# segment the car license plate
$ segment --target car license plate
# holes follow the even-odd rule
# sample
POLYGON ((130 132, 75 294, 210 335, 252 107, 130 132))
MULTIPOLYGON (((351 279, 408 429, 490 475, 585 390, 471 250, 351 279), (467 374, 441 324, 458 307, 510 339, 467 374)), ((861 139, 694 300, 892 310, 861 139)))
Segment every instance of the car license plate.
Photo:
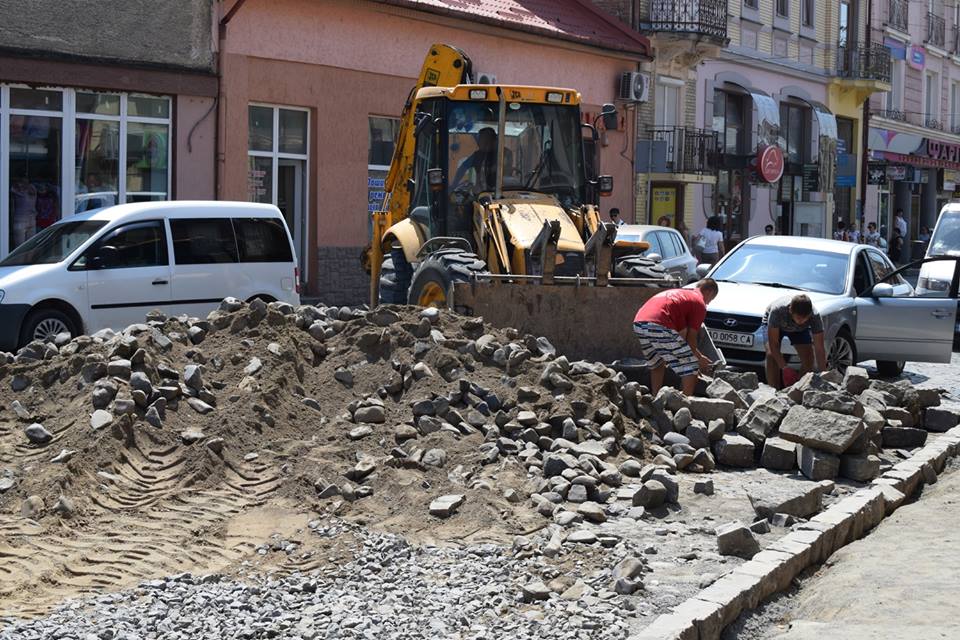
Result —
POLYGON ((752 347, 754 344, 754 334, 742 333, 722 330, 708 329, 708 332, 714 342, 718 343, 743 347, 752 347))

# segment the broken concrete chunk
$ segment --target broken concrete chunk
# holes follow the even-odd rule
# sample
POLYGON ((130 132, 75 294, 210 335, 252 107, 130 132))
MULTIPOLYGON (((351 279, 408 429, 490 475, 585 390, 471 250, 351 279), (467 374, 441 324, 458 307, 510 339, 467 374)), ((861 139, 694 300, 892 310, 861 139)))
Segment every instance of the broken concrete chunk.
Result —
POLYGON ((441 518, 445 518, 454 514, 465 501, 465 496, 461 494, 452 494, 439 497, 432 501, 429 508, 430 514, 441 518))
POLYGON ((924 422, 923 426, 929 431, 936 432, 945 432, 957 426, 960 421, 960 414, 954 411, 943 408, 930 407, 925 410, 924 415, 924 422))
POLYGON ((806 445, 798 445, 797 450, 797 462, 803 475, 809 479, 816 481, 834 479, 838 474, 840 461, 838 455, 818 450, 806 445))
POLYGON ((758 446, 762 445, 766 438, 776 431, 790 408, 790 401, 784 396, 775 395, 759 399, 752 404, 747 412, 739 422, 737 426, 737 432, 758 446))
POLYGON ((911 449, 923 446, 926 441, 928 433, 927 430, 909 427, 904 427, 886 426, 881 430, 882 440, 882 444, 884 448, 904 449, 911 449))
POLYGON ((796 466, 796 443, 788 441, 778 437, 767 438, 764 443, 761 455, 761 466, 769 470, 784 471, 788 471, 793 470, 796 466))
POLYGON ((720 464, 734 467, 749 468, 754 466, 754 459, 755 445, 749 440, 740 435, 730 434, 725 434, 721 439, 714 444, 714 451, 716 455, 716 461, 720 464))
POLYGON ((873 455, 842 455, 840 459, 839 475, 849 479, 861 482, 868 482, 879 475, 880 463, 880 458, 873 455))
POLYGON ((870 381, 867 370, 863 368, 855 366, 848 366, 845 372, 842 385, 848 393, 855 396, 858 395, 868 388, 870 381))
POLYGON ((747 494, 752 506, 759 517, 770 518, 777 513, 787 514, 806 519, 822 510, 822 489, 818 485, 801 480, 792 479, 787 482, 785 478, 783 482, 776 482, 764 483, 747 488, 747 494))
POLYGON ((818 409, 849 415, 853 415, 858 417, 862 417, 864 409, 862 405, 852 396, 846 393, 840 392, 827 392, 811 389, 804 392, 802 400, 803 407, 818 409))
POLYGON ((712 420, 718 419, 722 419, 729 424, 734 420, 734 414, 736 407, 733 402, 727 400, 708 398, 691 397, 689 399, 689 407, 693 417, 708 423, 712 420))
POLYGON ((730 555, 747 559, 751 558, 760 551, 760 547, 752 531, 747 527, 738 522, 734 522, 718 527, 716 531, 718 551, 722 555, 730 555))
POLYGON ((788 412, 780 426, 779 433, 782 438, 835 454, 842 454, 864 430, 863 421, 859 418, 833 412, 799 406, 794 406, 788 412))

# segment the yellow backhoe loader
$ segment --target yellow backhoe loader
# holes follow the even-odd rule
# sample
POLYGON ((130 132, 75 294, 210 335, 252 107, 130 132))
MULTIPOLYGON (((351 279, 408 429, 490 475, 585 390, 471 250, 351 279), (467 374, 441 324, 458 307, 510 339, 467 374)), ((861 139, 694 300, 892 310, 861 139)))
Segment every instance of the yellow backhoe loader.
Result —
MULTIPOLYGON (((591 125, 581 125, 580 94, 573 89, 471 84, 472 66, 468 56, 454 47, 439 44, 432 46, 402 113, 399 136, 386 182, 384 206, 373 214, 371 244, 364 255, 371 278, 370 302, 449 307, 549 339, 569 357, 609 361, 620 360, 637 352, 630 324, 638 306, 663 287, 677 286, 657 263, 640 255, 649 245, 616 241, 616 225, 599 220, 598 199, 612 190, 612 177, 595 175, 597 130, 591 125)), ((616 128, 616 107, 605 105, 601 114, 609 128, 616 128)))

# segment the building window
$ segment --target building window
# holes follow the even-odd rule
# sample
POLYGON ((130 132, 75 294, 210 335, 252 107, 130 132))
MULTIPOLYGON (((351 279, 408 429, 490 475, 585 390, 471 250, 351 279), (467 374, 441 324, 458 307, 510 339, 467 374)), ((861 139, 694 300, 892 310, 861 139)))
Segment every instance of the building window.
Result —
POLYGON ((718 133, 719 146, 722 153, 731 154, 739 153, 744 136, 743 107, 743 98, 739 95, 720 90, 715 90, 713 108, 713 130, 718 133))
POLYGON ((789 17, 789 0, 776 0, 775 2, 776 12, 777 16, 784 17, 789 17))
POLYGON ((304 279, 308 277, 307 246, 308 221, 307 217, 308 169, 309 111, 301 108, 251 104, 248 108, 248 201, 272 204, 279 208, 293 237, 299 260, 301 274, 304 279))
POLYGON ((902 110, 903 100, 904 75, 905 61, 893 59, 891 67, 891 91, 886 93, 886 110, 889 112, 902 110))
POLYGON ((939 74, 932 72, 925 73, 924 95, 925 125, 932 128, 939 128, 940 120, 939 79, 939 74))
POLYGON ((744 6, 750 9, 754 9, 754 10, 758 9, 759 5, 758 4, 758 0, 744 0, 744 6))
POLYGON ((814 27, 814 18, 815 14, 814 7, 814 0, 801 0, 801 24, 805 27, 814 27))
POLYGON ((655 126, 667 128, 677 126, 679 122, 680 98, 680 89, 683 81, 665 78, 660 78, 656 86, 655 105, 655 126))
POLYGON ((37 232, 68 215, 118 203, 170 199, 171 131, 171 101, 167 97, 120 93, 101 93, 80 89, 34 88, 0 85, 0 189, 10 196, 0 199, 0 255, 4 255, 37 232))
POLYGON ((794 164, 801 164, 805 162, 807 155, 806 148, 807 132, 809 117, 809 109, 799 106, 785 103, 780 106, 780 120, 781 137, 785 139, 784 149, 786 162, 794 164))
POLYGON ((950 112, 950 125, 952 133, 956 133, 960 132, 960 83, 954 81, 951 85, 950 112))
MULTIPOLYGON (((371 214, 382 207, 385 195, 385 179, 388 173, 398 136, 401 121, 397 118, 378 116, 368 117, 369 133, 368 170, 368 213, 371 214)), ((368 216, 368 232, 372 232, 372 218, 368 216)))

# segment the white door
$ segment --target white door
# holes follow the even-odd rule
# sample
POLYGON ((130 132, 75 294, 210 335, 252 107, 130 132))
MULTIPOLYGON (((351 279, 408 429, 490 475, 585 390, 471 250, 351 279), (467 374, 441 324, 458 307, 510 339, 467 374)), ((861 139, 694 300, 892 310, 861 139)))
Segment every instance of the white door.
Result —
POLYGON ((238 250, 231 219, 222 217, 170 218, 169 223, 173 242, 172 297, 173 313, 202 317, 217 306, 225 297, 234 297, 245 300, 257 292, 250 289, 253 275, 238 264, 238 250))
POLYGON ((86 270, 90 322, 85 328, 89 333, 107 327, 119 330, 131 324, 144 322, 146 313, 153 309, 160 309, 168 313, 171 299, 171 276, 165 227, 162 220, 126 224, 108 233, 86 252, 72 267, 86 270))
MULTIPOLYGON (((857 309, 857 330, 856 341, 862 359, 873 358, 886 361, 909 361, 947 363, 951 360, 953 339, 957 316, 957 304, 955 298, 921 298, 901 295, 912 290, 898 274, 884 281, 893 286, 892 297, 859 296, 856 301, 857 309)), ((877 250, 863 251, 868 257, 874 284, 894 271, 892 263, 877 250)))

